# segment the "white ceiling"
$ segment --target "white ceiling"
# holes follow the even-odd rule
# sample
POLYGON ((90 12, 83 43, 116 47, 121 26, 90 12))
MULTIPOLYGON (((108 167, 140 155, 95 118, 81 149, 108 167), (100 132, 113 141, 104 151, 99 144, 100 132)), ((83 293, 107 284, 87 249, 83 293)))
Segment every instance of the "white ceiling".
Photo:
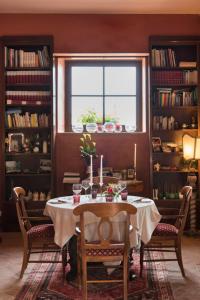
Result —
POLYGON ((39 13, 74 14, 129 14, 200 14, 200 0, 32 0, 0 0, 0 13, 39 13))

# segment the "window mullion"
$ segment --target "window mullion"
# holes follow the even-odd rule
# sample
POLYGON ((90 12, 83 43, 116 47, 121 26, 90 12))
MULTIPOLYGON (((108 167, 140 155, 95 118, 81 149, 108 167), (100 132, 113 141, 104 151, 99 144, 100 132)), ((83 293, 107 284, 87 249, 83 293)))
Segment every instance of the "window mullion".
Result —
POLYGON ((105 123, 105 66, 103 66, 103 94, 102 92, 103 100, 103 123, 105 123))

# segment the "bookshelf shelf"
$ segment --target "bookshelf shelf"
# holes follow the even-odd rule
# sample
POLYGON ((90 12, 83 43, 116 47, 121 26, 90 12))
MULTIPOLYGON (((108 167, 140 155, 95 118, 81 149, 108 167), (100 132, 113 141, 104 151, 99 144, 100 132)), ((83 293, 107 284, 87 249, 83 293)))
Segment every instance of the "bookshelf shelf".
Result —
MULTIPOLYGON (((159 195, 177 194, 183 186, 188 184, 188 175, 190 171, 188 167, 189 162, 185 161, 182 152, 182 138, 184 134, 188 134, 194 137, 200 135, 200 108, 199 104, 200 92, 200 37, 168 36, 151 36, 150 41, 151 64, 150 67, 151 110, 151 133, 152 141, 159 141, 159 146, 153 145, 151 155, 151 174, 152 195, 158 198, 163 198, 159 195), (176 151, 171 150, 169 144, 175 145, 176 151), (167 148, 170 152, 165 153, 160 151, 167 148), (161 150, 154 150, 160 148, 161 150)), ((192 172, 197 179, 197 187, 193 192, 193 199, 199 199, 200 164, 195 163, 195 172, 192 172)), ((175 202, 180 201, 179 199, 160 199, 158 205, 175 208, 175 202)), ((193 219, 200 215, 200 211, 194 218, 193 219)), ((200 228, 200 217, 198 221, 200 228)))
MULTIPOLYGON (((53 196, 53 167, 52 163, 53 153, 53 107, 52 103, 53 87, 53 36, 3 36, 1 48, 3 60, 1 66, 2 81, 3 83, 1 93, 2 104, 0 106, 0 112, 2 117, 5 121, 0 132, 2 141, 6 141, 1 149, 1 156, 3 161, 2 168, 1 180, 3 187, 0 203, 12 203, 12 188, 15 186, 21 186, 27 191, 36 192, 53 196), (20 170, 21 173, 15 172, 20 170), (9 152, 11 148, 13 151, 9 152)), ((1 205, 2 209, 2 223, 5 230, 9 222, 13 223, 12 217, 6 205, 1 205)), ((43 209, 45 201, 41 201, 40 205, 43 209)))

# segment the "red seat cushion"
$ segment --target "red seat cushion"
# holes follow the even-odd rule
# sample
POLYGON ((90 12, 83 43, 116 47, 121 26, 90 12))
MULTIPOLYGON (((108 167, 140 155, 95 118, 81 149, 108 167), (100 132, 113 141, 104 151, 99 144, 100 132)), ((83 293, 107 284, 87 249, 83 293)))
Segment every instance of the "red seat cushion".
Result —
POLYGON ((53 242, 54 240, 54 225, 52 224, 41 224, 43 225, 38 225, 31 227, 31 229, 27 232, 29 240, 33 242, 34 241, 39 240, 45 242, 49 242, 49 241, 53 242))
POLYGON ((153 233, 153 235, 160 236, 176 236, 178 233, 178 229, 173 225, 165 223, 159 223, 156 227, 153 233))

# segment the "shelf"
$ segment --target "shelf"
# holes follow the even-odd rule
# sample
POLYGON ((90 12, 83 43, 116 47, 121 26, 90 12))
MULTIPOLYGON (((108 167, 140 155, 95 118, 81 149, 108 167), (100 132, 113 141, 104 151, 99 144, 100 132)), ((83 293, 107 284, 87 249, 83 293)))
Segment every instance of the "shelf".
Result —
POLYGON ((26 176, 31 177, 50 177, 51 175, 51 173, 10 173, 5 175, 7 176, 5 177, 28 177, 26 176))
POLYGON ((152 66, 151 70, 154 71, 166 71, 164 70, 169 71, 173 71, 171 72, 175 71, 179 71, 190 70, 194 71, 192 70, 197 70, 197 67, 160 67, 152 66))
POLYGON ((52 70, 51 69, 52 65, 51 67, 51 65, 47 67, 6 67, 5 70, 8 71, 23 71, 27 70, 27 71, 31 70, 29 71, 35 71, 33 70, 38 71, 52 70))
POLYGON ((153 83, 152 86, 153 88, 160 87, 177 87, 178 89, 183 88, 194 88, 198 86, 197 84, 174 84, 168 83, 170 84, 166 83, 153 83))
POLYGON ((198 170, 192 172, 188 170, 189 171, 185 171, 177 170, 176 171, 170 170, 161 170, 159 171, 153 171, 154 174, 170 173, 174 174, 178 173, 176 174, 182 173, 183 174, 194 173, 198 173, 198 170))
POLYGON ((182 131, 187 132, 192 132, 190 131, 196 132, 199 130, 197 129, 192 129, 186 128, 188 129, 182 129, 168 130, 162 130, 164 129, 157 130, 153 130, 153 133, 160 132, 164 133, 165 132, 169 133, 178 132, 184 132, 182 131))
POLYGON ((152 152, 153 155, 166 155, 167 156, 172 155, 183 156, 183 152, 152 152))
POLYGON ((50 127, 18 127, 14 128, 8 128, 4 129, 8 132, 9 131, 10 133, 10 131, 12 132, 25 131, 23 130, 28 131, 47 131, 51 129, 50 127))
POLYGON ((167 110, 181 110, 179 109, 183 110, 186 110, 191 109, 191 110, 193 109, 198 110, 199 106, 195 105, 191 106, 193 105, 189 106, 168 106, 152 107, 153 112, 154 111, 167 110))
POLYGON ((6 86, 8 89, 13 88, 27 88, 33 90, 36 88, 40 88, 42 87, 44 89, 49 88, 49 87, 51 83, 33 83, 29 82, 31 83, 12 83, 14 84, 7 83, 6 86))
POLYGON ((8 156, 49 156, 52 154, 50 153, 41 153, 27 152, 28 153, 24 152, 19 153, 13 152, 5 152, 5 155, 8 156))
POLYGON ((51 108, 51 103, 47 104, 39 104, 35 103, 37 104, 8 104, 4 105, 7 107, 5 108, 16 107, 18 108, 19 107, 36 108, 44 108, 42 109, 47 108, 51 108))

